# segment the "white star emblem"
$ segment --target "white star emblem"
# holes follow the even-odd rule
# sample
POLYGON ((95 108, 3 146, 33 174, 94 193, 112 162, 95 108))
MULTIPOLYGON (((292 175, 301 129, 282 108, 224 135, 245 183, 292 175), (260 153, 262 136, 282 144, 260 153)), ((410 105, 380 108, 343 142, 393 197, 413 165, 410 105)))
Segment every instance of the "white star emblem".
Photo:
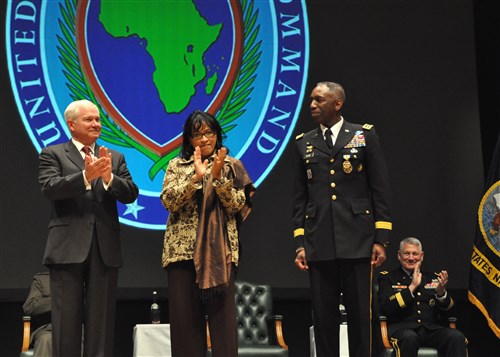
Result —
POLYGON ((138 211, 143 210, 145 207, 138 205, 138 200, 137 200, 130 204, 126 204, 127 208, 125 212, 123 214, 124 216, 128 214, 132 214, 136 220, 138 217, 138 211))

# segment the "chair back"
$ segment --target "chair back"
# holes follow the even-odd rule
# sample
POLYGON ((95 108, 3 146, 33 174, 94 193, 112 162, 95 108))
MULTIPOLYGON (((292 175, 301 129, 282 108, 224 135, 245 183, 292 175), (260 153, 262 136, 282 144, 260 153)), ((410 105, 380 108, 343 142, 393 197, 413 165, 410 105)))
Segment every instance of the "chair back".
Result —
POLYGON ((236 281, 236 294, 235 294, 237 314, 238 338, 238 346, 251 345, 269 345, 269 334, 267 322, 268 317, 272 314, 272 300, 271 287, 268 285, 257 285, 242 281, 236 281))

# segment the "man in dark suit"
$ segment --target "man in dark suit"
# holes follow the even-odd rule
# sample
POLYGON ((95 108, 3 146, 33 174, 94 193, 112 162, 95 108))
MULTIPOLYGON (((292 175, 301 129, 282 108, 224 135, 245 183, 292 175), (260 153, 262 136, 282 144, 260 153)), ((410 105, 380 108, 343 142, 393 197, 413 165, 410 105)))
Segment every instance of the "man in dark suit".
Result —
POLYGON ((398 259, 401 265, 398 269, 390 271, 382 271, 379 276, 379 302, 382 314, 387 315, 388 334, 397 356, 416 357, 420 346, 424 346, 437 348, 440 356, 455 357, 466 357, 466 339, 460 331, 445 326, 447 314, 454 305, 454 301, 446 289, 448 281, 448 273, 444 270, 438 273, 421 272, 421 266, 424 256, 421 242, 416 238, 410 237, 401 240, 398 255, 398 259))
POLYGON ((53 211, 49 224, 48 238, 43 263, 49 267, 52 299, 53 356, 81 356, 82 336, 82 322, 84 326, 84 356, 112 356, 118 268, 122 266, 121 246, 119 233, 120 229, 116 201, 131 203, 137 198, 138 190, 129 172, 123 155, 96 144, 102 130, 98 107, 86 99, 70 103, 63 114, 73 138, 69 142, 44 148, 39 157, 39 181, 43 193, 53 204, 53 211))
POLYGON ((293 224, 297 246, 295 263, 299 269, 309 271, 311 288, 315 339, 318 356, 339 356, 339 301, 341 291, 348 318, 349 352, 350 356, 368 357, 372 353, 371 338, 371 289, 372 267, 381 265, 385 260, 385 245, 392 227, 390 220, 390 189, 387 166, 378 138, 372 125, 360 125, 346 122, 340 114, 345 100, 344 89, 338 83, 321 82, 312 90, 310 108, 312 117, 319 127, 305 134, 298 135, 296 139, 296 151, 294 159, 293 224))

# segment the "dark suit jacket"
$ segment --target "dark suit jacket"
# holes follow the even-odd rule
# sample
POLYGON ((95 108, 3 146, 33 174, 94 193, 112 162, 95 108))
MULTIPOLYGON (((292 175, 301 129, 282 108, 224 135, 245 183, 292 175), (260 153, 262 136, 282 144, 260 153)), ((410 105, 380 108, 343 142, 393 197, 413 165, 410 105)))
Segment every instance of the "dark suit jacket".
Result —
POLYGON ((304 247, 309 261, 343 258, 359 258, 370 257, 373 243, 387 241, 392 225, 390 221, 390 186, 387 167, 377 135, 371 125, 358 125, 344 121, 333 149, 329 151, 319 127, 297 138, 294 162, 293 224, 298 247, 304 247))
MULTIPOLYGON (((58 264, 81 263, 87 258, 90 248, 95 227, 97 237, 102 258, 106 265, 112 267, 122 267, 121 243, 119 236, 120 229, 116 201, 127 203, 133 202, 138 197, 138 190, 129 172, 123 155, 116 151, 110 150, 112 154, 112 171, 114 176, 111 187, 106 191, 100 178, 92 184, 93 190, 86 190, 82 173, 85 167, 84 160, 75 145, 71 142, 50 146, 43 149, 39 158, 39 181, 43 194, 53 202, 53 210, 49 225, 48 239, 43 260, 44 265, 58 264)), ((95 145, 96 157, 99 152, 99 146, 95 145)))
POLYGON ((401 267, 390 272, 386 271, 380 272, 378 281, 379 287, 379 292, 378 294, 381 313, 387 317, 388 329, 389 335, 402 328, 416 328, 423 325, 430 329, 435 329, 442 328, 447 324, 446 319, 448 311, 453 307, 454 303, 449 293, 447 293, 446 299, 442 302, 436 299, 435 288, 437 285, 437 277, 432 273, 422 272, 422 281, 419 287, 414 291, 413 296, 408 288, 411 282, 410 278, 401 267))

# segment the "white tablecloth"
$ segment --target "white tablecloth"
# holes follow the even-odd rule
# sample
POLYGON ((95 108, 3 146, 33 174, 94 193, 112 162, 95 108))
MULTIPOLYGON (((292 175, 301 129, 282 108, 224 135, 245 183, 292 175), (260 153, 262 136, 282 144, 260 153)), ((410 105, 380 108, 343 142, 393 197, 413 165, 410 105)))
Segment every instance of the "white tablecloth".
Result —
MULTIPOLYGON (((134 327, 133 336, 134 345, 133 354, 134 357, 171 357, 170 338, 170 324, 138 324, 134 327)), ((349 357, 348 346, 347 325, 340 325, 340 357, 349 357)), ((310 357, 316 357, 316 354, 314 338, 314 330, 312 326, 310 328, 310 357)))
POLYGON ((170 324, 138 324, 134 327, 133 336, 134 345, 133 354, 134 357, 153 357, 162 356, 171 357, 170 336, 170 324))
MULTIPOLYGON (((348 344, 348 339, 347 326, 346 324, 342 324, 341 326, 340 324, 339 340, 340 346, 340 357, 349 357, 348 344)), ((310 357, 316 357, 315 341, 314 336, 314 329, 312 325, 309 330, 310 336, 310 357)))

